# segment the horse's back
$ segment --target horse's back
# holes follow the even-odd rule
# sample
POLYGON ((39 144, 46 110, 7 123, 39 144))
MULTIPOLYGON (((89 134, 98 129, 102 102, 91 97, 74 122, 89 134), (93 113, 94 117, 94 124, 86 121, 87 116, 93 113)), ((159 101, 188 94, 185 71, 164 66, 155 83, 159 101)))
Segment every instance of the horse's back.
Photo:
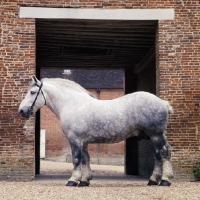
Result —
POLYGON ((145 92, 136 92, 113 100, 99 100, 92 98, 88 98, 88 103, 86 99, 79 106, 77 105, 69 111, 69 110, 65 112, 71 115, 66 119, 65 117, 65 126, 67 125, 74 132, 76 132, 78 137, 83 138, 84 141, 87 137, 88 142, 115 142, 123 140, 130 136, 134 136, 134 132, 138 129, 150 134, 156 132, 154 131, 163 132, 166 127, 168 115, 167 107, 164 101, 152 94, 145 92))

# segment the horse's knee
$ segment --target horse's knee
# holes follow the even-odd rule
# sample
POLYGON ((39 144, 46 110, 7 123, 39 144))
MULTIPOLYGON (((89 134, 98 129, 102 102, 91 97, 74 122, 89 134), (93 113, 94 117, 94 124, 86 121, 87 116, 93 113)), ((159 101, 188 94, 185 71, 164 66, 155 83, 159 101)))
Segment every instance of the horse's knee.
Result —
POLYGON ((73 161, 73 164, 77 166, 78 165, 81 163, 81 159, 79 158, 75 158, 77 157, 73 158, 72 163, 73 161))
POLYGON ((74 158, 73 161, 74 164, 78 164, 79 161, 78 158, 74 158))
POLYGON ((79 152, 72 152, 72 160, 73 164, 77 166, 80 165, 81 161, 81 152, 77 151, 79 152))

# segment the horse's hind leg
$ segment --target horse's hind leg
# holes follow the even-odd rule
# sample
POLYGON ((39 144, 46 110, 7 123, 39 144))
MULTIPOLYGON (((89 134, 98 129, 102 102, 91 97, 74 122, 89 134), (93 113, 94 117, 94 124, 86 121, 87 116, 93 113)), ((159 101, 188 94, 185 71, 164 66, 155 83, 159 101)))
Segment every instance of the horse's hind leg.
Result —
POLYGON ((88 148, 87 150, 88 145, 86 144, 85 144, 82 151, 82 161, 81 159, 82 165, 82 177, 80 182, 78 186, 81 187, 85 186, 89 186, 89 180, 93 179, 92 178, 92 175, 90 165, 90 158, 88 152, 88 148))
POLYGON ((169 151, 169 145, 165 145, 165 147, 164 145, 161 151, 161 157, 163 164, 162 180, 161 181, 160 186, 169 186, 171 185, 170 180, 171 179, 174 177, 173 173, 172 166, 170 158, 171 158, 171 153, 169 151))
POLYGON ((148 184, 149 186, 154 185, 158 185, 161 180, 162 176, 162 163, 161 158, 159 153, 155 153, 154 157, 155 161, 154 168, 153 172, 149 180, 148 184))
POLYGON ((154 145, 154 152, 155 164, 152 176, 150 177, 148 185, 158 185, 160 182, 160 186, 171 186, 170 179, 173 178, 173 172, 171 162, 170 160, 171 156, 169 150, 169 146, 164 136, 165 135, 158 135, 151 138, 154 145))
POLYGON ((80 146, 70 143, 72 151, 72 160, 74 168, 73 169, 72 175, 67 184, 65 185, 68 186, 77 186, 79 181, 81 180, 81 164, 82 150, 82 146, 80 146))

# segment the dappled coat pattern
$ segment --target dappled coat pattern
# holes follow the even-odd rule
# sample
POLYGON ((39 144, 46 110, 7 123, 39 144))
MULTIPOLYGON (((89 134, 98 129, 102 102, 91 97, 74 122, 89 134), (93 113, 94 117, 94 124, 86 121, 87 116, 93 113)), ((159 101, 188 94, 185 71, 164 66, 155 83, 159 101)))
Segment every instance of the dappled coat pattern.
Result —
POLYGON ((62 128, 64 135, 69 141, 72 151, 72 156, 74 168, 71 177, 66 186, 88 186, 92 176, 90 166, 90 161, 87 147, 89 143, 112 143, 119 142, 127 138, 135 136, 139 139, 149 139, 153 142, 154 148, 155 164, 152 176, 150 177, 148 185, 156 185, 167 186, 171 185, 170 180, 173 176, 172 166, 170 160, 171 156, 169 150, 169 145, 164 135, 164 132, 167 126, 169 113, 173 112, 172 108, 167 101, 162 100, 154 95, 146 92, 137 92, 112 100, 99 100, 95 98, 87 91, 75 82, 64 79, 43 79, 41 82, 34 77, 25 98, 19 106, 19 113, 24 117, 29 118, 31 114, 39 109, 46 104, 56 115, 60 119, 62 128))

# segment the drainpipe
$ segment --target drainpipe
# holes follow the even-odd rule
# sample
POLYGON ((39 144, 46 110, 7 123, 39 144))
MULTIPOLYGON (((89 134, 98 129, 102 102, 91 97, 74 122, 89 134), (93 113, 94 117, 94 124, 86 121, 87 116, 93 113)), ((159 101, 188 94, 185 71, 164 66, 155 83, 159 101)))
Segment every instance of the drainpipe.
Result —
MULTIPOLYGON (((100 164, 100 153, 101 155, 100 143, 98 143, 97 146, 97 154, 98 164, 100 164)), ((96 91, 97 91, 98 99, 100 99, 101 88, 97 88, 96 91)))

